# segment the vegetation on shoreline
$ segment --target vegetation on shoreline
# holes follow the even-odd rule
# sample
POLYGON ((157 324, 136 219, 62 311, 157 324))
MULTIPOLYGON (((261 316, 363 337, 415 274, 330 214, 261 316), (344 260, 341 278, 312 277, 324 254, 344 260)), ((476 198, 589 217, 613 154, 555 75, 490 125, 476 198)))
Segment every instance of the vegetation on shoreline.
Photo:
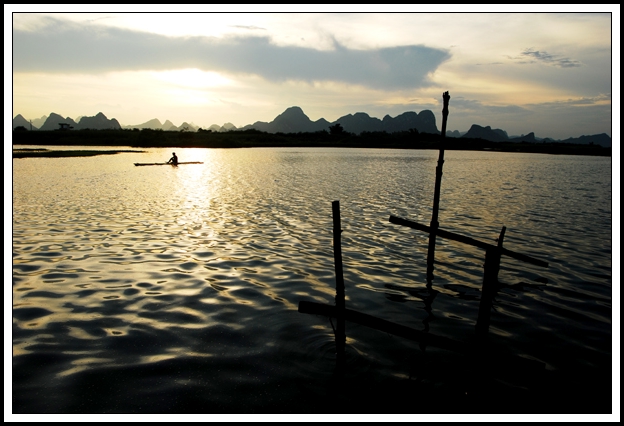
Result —
POLYGON ((58 150, 36 149, 13 149, 12 158, 53 157, 85 157, 101 155, 110 155, 119 153, 134 152, 143 152, 145 151, 131 150, 109 150, 105 151, 99 150, 58 150))
MULTIPOLYGON (((515 152, 578 155, 611 156, 612 148, 591 144, 578 144, 555 142, 493 142, 481 139, 457 138, 444 138, 436 134, 420 133, 414 129, 404 132, 389 133, 385 132, 364 132, 358 135, 346 132, 341 129, 333 128, 327 131, 301 133, 270 133, 254 130, 215 132, 201 130, 197 132, 153 130, 149 129, 117 130, 27 131, 13 132, 13 145, 97 146, 126 146, 142 148, 168 147, 227 148, 276 147, 342 147, 365 148, 430 149, 440 149, 442 141, 445 150, 457 150, 515 152)), ((125 151, 64 151, 92 155, 100 155, 106 153, 116 153, 125 151)), ((36 153, 32 152, 27 156, 53 156, 51 155, 30 155, 36 153)))

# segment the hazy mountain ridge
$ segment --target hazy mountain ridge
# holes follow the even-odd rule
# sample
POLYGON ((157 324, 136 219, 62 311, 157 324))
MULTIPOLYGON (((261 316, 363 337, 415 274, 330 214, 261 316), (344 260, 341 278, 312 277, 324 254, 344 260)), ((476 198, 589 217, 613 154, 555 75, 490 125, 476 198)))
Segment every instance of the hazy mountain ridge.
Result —
POLYGON ((42 127, 48 117, 48 116, 45 115, 41 117, 36 119, 34 119, 32 120, 33 126, 38 128, 39 129, 42 127))
POLYGON ((295 106, 286 109, 283 113, 279 115, 270 123, 262 122, 258 121, 251 125, 244 126, 239 130, 246 130, 253 129, 271 133, 286 133, 313 132, 327 130, 331 124, 326 120, 322 118, 314 122, 310 120, 308 116, 304 114, 301 108, 295 106))
POLYGON ((121 129, 120 123, 114 118, 108 119, 104 114, 100 112, 96 116, 90 117, 85 116, 81 117, 77 125, 76 129, 92 129, 96 130, 113 129, 121 129))
POLYGON ((20 114, 19 114, 13 118, 12 126, 14 130, 17 126, 21 126, 28 130, 38 130, 38 127, 37 127, 33 125, 20 114))
POLYGON ((251 125, 244 126, 240 130, 254 129, 271 133, 284 133, 313 132, 326 130, 333 125, 340 124, 346 132, 358 134, 365 132, 386 132, 390 133, 409 130, 415 128, 420 132, 429 133, 440 133, 435 124, 435 117, 431 111, 425 110, 419 113, 407 112, 393 118, 387 115, 382 120, 370 116, 366 113, 360 112, 343 116, 333 122, 329 122, 323 118, 316 121, 310 120, 300 107, 294 106, 287 109, 270 123, 262 122, 257 122, 251 125))
MULTIPOLYGON (((65 123, 75 130, 90 129, 96 130, 117 129, 121 129, 121 126, 115 118, 109 119, 102 113, 100 112, 94 116, 82 116, 78 122, 78 123, 69 117, 64 118, 60 115, 53 112, 48 116, 47 116, 44 122, 38 130, 57 130, 60 128, 60 123, 65 123)), ((19 113, 13 120, 13 128, 24 124, 17 124, 16 119, 22 117, 19 113)), ((30 128, 30 122, 28 126, 24 126, 28 131, 30 128)), ((33 130, 37 130, 34 126, 33 125, 33 130)))
POLYGON ((510 140, 506 132, 500 129, 493 129, 489 126, 484 127, 474 124, 473 124, 467 133, 465 133, 461 138, 478 138, 490 141, 496 142, 500 142, 510 140))
POLYGON ((128 129, 136 128, 140 130, 145 129, 161 130, 163 125, 160 121, 159 119, 155 118, 153 119, 148 121, 144 123, 136 125, 125 125, 121 128, 128 129))
MULTIPOLYGON (((180 126, 175 126, 169 119, 162 123, 156 118, 141 124, 121 126, 115 118, 109 120, 102 112, 93 117, 82 116, 78 123, 68 117, 64 118, 54 112, 33 121, 33 130, 37 130, 35 123, 45 120, 38 130, 58 130, 60 123, 65 123, 77 130, 84 129, 149 129, 171 131, 189 131, 194 132, 200 130, 218 132, 253 129, 269 133, 291 133, 328 131, 329 127, 339 123, 346 132, 357 134, 364 132, 385 132, 390 133, 408 131, 415 129, 420 133, 440 134, 436 124, 436 118, 432 111, 424 110, 419 113, 409 111, 394 117, 387 115, 381 120, 362 112, 343 116, 331 123, 323 118, 312 122, 299 106, 288 107, 271 122, 256 122, 238 129, 231 123, 226 123, 222 126, 214 124, 207 128, 202 128, 184 121, 180 126)), ((551 138, 537 138, 533 132, 520 136, 509 137, 505 130, 473 124, 467 132, 447 131, 446 137, 459 138, 481 139, 494 142, 526 142, 557 141, 551 138)), ((558 142, 585 144, 591 143, 605 147, 611 147, 611 138, 605 133, 594 135, 585 135, 575 138, 569 138, 558 142)), ((19 113, 13 120, 13 127, 22 126, 30 131, 30 122, 19 113)))

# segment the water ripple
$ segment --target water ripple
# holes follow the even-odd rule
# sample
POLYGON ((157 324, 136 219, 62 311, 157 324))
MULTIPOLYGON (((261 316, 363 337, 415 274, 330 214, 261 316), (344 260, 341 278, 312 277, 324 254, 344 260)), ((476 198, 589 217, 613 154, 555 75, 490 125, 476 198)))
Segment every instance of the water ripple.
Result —
MULTIPOLYGON (((282 406, 285 412, 301 412, 325 400, 332 381, 335 356, 334 320, 296 312, 302 299, 333 305, 335 293, 331 201, 340 199, 344 274, 348 307, 418 329, 465 342, 473 333, 481 297, 484 251, 440 238, 436 245, 435 279, 431 287, 426 283, 427 234, 388 223, 391 214, 429 225, 437 155, 436 151, 267 149, 233 150, 180 149, 183 157, 205 162, 201 165, 175 168, 132 168, 132 160, 148 162, 167 156, 167 150, 157 149, 149 153, 106 158, 67 159, 62 166, 48 158, 13 162, 13 404, 15 412, 213 412, 258 412, 282 406)), ((516 354, 547 363, 549 371, 574 371, 611 363, 611 196, 609 159, 487 153, 449 152, 445 163, 440 206, 440 227, 494 244, 502 226, 506 226, 505 247, 549 262, 548 270, 503 257, 491 319, 491 340, 516 354)), ((354 324, 347 324, 347 362, 354 393, 363 398, 364 376, 373 385, 405 383, 413 375, 453 390, 460 361, 430 348, 354 324), (434 365, 441 376, 435 380, 421 368, 434 365)), ((357 405, 358 401, 342 396, 344 403, 357 405)))

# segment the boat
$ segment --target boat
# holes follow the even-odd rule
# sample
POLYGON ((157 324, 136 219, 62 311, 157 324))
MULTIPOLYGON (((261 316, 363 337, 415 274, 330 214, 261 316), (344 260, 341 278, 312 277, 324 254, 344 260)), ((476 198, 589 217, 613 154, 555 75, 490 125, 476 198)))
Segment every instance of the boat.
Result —
POLYGON ((172 166, 188 164, 203 164, 203 162, 178 162, 177 164, 171 163, 134 163, 135 166, 147 166, 166 165, 172 165, 172 166))

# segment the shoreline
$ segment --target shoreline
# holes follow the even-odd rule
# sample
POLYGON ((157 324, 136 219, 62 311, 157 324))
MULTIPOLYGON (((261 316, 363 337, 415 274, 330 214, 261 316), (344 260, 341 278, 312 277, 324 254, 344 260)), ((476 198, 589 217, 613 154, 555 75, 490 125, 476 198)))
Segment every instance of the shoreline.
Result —
POLYGON ((612 147, 605 147, 595 144, 579 144, 559 142, 494 142, 481 139, 457 138, 444 138, 440 135, 423 133, 419 134, 410 132, 385 133, 379 132, 356 135, 347 133, 340 135, 333 135, 326 132, 275 134, 253 130, 222 132, 189 132, 146 130, 82 130, 80 131, 35 131, 13 132, 12 142, 13 146, 26 145, 49 146, 121 146, 141 149, 150 148, 329 148, 421 149, 438 150, 482 151, 566 155, 612 156, 612 147))

